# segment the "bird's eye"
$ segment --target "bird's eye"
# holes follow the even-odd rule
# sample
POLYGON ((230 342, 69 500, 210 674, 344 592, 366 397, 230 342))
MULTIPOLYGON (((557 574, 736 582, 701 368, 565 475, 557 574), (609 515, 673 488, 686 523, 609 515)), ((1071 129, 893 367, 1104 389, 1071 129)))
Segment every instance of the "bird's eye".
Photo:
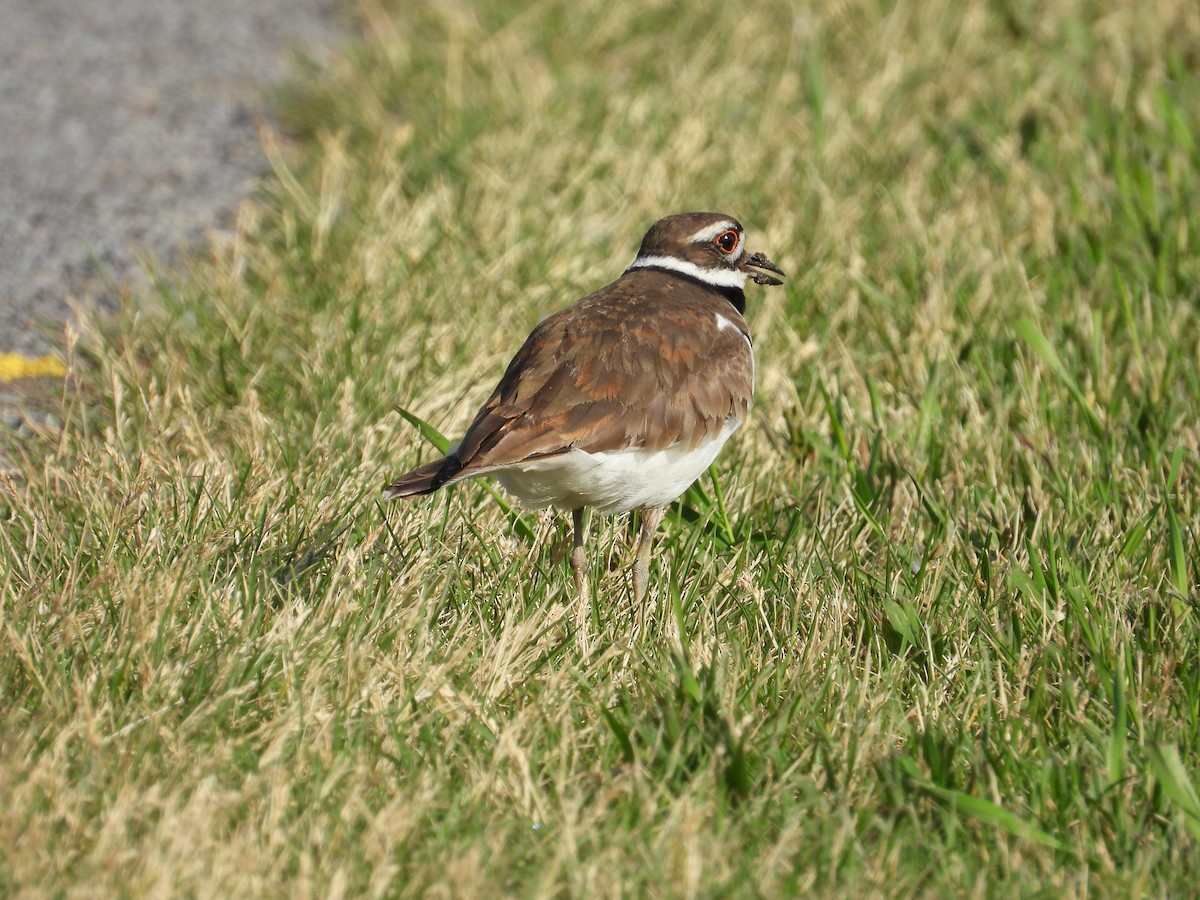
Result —
POLYGON ((732 253, 738 245, 739 237, 735 230, 730 229, 723 232, 714 239, 714 242, 721 251, 727 254, 732 253))

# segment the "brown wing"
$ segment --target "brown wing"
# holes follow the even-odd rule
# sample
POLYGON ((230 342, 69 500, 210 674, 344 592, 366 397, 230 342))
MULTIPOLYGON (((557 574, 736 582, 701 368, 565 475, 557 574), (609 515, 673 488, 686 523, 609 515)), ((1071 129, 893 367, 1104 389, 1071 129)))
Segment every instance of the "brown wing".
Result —
POLYGON ((481 409, 454 455, 463 467, 450 476, 455 480, 498 466, 555 455, 576 447, 592 452, 633 446, 664 447, 678 442, 691 448, 718 434, 729 418, 744 419, 753 393, 753 362, 745 320, 721 293, 699 290, 694 283, 639 269, 540 323, 514 358, 497 388, 481 409))

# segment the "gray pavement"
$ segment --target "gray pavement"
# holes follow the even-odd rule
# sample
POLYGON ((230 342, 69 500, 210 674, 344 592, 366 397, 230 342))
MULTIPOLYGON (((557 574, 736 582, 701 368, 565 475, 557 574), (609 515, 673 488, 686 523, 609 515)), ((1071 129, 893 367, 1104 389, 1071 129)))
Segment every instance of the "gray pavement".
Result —
POLYGON ((114 298, 121 284, 138 279, 140 253, 168 260, 179 247, 201 239, 206 229, 222 225, 265 168, 256 126, 271 86, 285 76, 296 49, 316 55, 334 48, 342 36, 341 0, 0 0, 0 353, 43 354, 60 342, 71 299, 103 303, 114 298))

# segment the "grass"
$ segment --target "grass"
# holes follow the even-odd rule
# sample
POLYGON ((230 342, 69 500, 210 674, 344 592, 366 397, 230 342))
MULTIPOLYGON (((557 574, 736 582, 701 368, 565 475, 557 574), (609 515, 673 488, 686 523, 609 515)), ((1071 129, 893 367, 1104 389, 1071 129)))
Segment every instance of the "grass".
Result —
POLYGON ((280 105, 291 133, 267 144, 276 172, 225 239, 110 323, 88 323, 71 351, 62 433, 39 434, 10 452, 19 471, 1 477, 0 892, 36 894, 307 895, 1191 895, 1200 885, 1200 532, 1200 149, 1200 16, 1193 3, 877 3, 717 5, 575 2, 380 5, 366 0, 362 41, 326 66, 306 66, 280 105), (383 481, 434 453, 414 419, 452 436, 465 425, 535 321, 618 274, 656 217, 694 207, 729 211, 791 276, 786 287, 749 296, 759 367, 755 415, 661 529, 647 604, 630 600, 627 522, 596 519, 591 608, 572 600, 563 518, 513 518, 482 484, 387 508, 377 502, 383 481))

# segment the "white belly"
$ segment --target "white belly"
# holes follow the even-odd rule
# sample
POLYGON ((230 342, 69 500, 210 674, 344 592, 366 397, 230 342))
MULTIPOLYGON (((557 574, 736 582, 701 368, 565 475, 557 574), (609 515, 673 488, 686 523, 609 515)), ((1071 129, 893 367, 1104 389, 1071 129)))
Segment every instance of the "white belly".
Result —
POLYGON ((641 507, 664 507, 683 493, 709 466, 740 422, 729 420, 717 437, 691 450, 676 446, 656 451, 636 447, 593 453, 575 449, 563 454, 514 467, 492 470, 491 474, 526 507, 536 509, 553 506, 563 509, 589 507, 603 513, 621 513, 641 507))

